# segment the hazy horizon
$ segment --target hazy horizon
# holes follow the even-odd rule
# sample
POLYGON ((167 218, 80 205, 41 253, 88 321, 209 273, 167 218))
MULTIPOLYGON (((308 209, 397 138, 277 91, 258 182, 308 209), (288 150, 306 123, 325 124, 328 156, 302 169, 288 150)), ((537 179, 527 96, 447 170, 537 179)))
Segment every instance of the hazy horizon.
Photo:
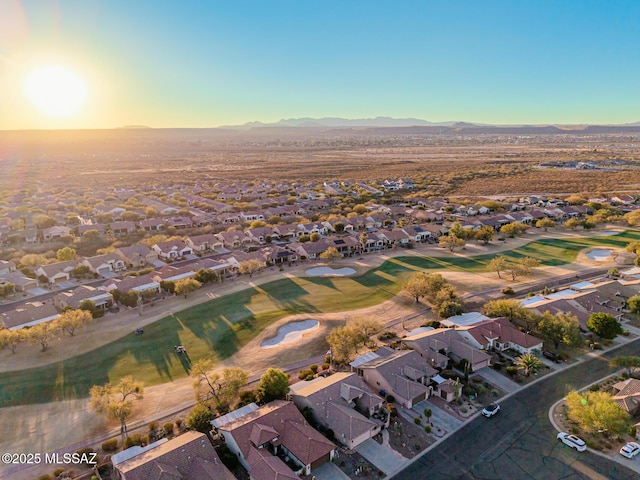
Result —
POLYGON ((624 1, 609 3, 585 0, 577 5, 561 2, 462 1, 458 2, 337 2, 310 3, 284 0, 269 2, 195 2, 182 5, 164 1, 98 0, 82 4, 69 0, 5 0, 0 9, 0 130, 67 129, 107 129, 139 124, 155 128, 209 128, 253 122, 274 123, 282 119, 309 117, 373 118, 380 116, 423 119, 435 123, 456 121, 505 125, 615 125, 639 122, 640 101, 635 83, 640 74, 640 57, 637 49, 640 2, 624 1))

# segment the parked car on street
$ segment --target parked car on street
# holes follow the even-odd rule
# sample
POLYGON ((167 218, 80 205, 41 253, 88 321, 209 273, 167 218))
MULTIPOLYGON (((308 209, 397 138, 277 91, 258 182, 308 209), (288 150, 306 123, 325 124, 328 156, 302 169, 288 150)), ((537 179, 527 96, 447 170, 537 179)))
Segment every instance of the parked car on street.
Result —
POLYGON ((493 416, 499 412, 500 411, 500 407, 499 405, 495 403, 491 403, 486 407, 482 410, 481 414, 486 417, 488 418, 493 416))
POLYGON ((565 432, 561 432, 557 434, 557 439, 565 444, 578 451, 581 452, 585 451, 587 447, 585 442, 577 436, 565 432))
POLYGON ((634 457, 640 453, 640 444, 639 444, 635 442, 629 442, 620 449, 620 454, 625 457, 630 459, 634 457))

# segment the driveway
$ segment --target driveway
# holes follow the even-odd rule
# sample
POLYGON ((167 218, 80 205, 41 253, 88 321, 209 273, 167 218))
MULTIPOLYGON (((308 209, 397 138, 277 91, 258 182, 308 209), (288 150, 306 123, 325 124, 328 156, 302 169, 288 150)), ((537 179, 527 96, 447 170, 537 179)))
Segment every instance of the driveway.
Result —
POLYGON ((340 468, 330 461, 325 463, 319 467, 313 470, 312 475, 317 480, 351 480, 340 468))
POLYGON ((413 410, 421 414, 423 413, 425 409, 430 409, 432 413, 429 421, 447 432, 451 432, 457 429, 463 422, 459 419, 451 415, 444 410, 428 400, 425 400, 413 406, 413 410))
POLYGON ((355 448, 356 451, 366 459, 387 475, 391 472, 398 470, 408 463, 408 459, 403 460, 393 453, 393 452, 379 444, 373 439, 368 439, 355 448))
POLYGON ((504 391, 508 393, 512 393, 517 391, 521 389, 521 385, 507 378, 503 375, 488 367, 478 370, 477 374, 490 383, 494 385, 504 391))

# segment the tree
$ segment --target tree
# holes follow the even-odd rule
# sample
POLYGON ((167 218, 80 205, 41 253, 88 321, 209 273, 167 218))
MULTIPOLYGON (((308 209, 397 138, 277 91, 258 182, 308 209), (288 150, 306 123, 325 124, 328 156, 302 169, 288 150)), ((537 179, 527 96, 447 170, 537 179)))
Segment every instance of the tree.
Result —
POLYGON ((458 315, 462 314, 464 312, 464 308, 460 302, 451 300, 447 300, 442 302, 438 309, 437 314, 440 318, 447 318, 458 315))
POLYGON ((197 403, 187 416, 186 422, 186 426, 190 429, 203 433, 208 434, 212 427, 210 422, 216 417, 208 406, 202 403, 197 403))
POLYGON ((273 400, 284 400, 289 390, 289 375, 277 368, 269 368, 261 377, 256 392, 257 400, 261 403, 267 403, 273 400))
POLYGON ((610 367, 624 368, 626 369, 628 376, 632 376, 636 370, 640 369, 640 357, 636 356, 617 356, 612 359, 609 363, 610 367))
POLYGON ((0 348, 7 347, 11 350, 12 354, 15 354, 17 347, 20 343, 24 342, 26 338, 25 330, 14 330, 2 329, 0 332, 0 348))
POLYGON ((452 252, 457 248, 462 248, 465 244, 465 240, 450 234, 450 235, 441 236, 438 244, 442 247, 447 248, 452 252))
POLYGON ((348 325, 348 326, 337 327, 328 334, 327 341, 331 348, 332 355, 334 360, 339 363, 345 363, 351 360, 353 356, 357 351, 358 347, 366 340, 362 333, 353 327, 348 325))
POLYGON ((12 295, 15 291, 15 286, 14 284, 10 282, 6 282, 6 283, 0 286, 0 297, 5 298, 10 295, 12 295))
POLYGON ((486 246, 490 241, 494 239, 495 235, 495 229, 490 226, 484 226, 474 232, 474 237, 476 241, 482 241, 486 246))
POLYGON ((506 269, 512 277, 512 281, 515 281, 517 277, 522 276, 528 275, 531 273, 531 269, 540 265, 539 261, 533 258, 529 257, 522 257, 517 261, 508 263, 506 269))
POLYGON ((514 236, 527 230, 529 228, 525 225, 517 222, 511 222, 511 223, 504 225, 500 229, 500 233, 507 235, 511 238, 515 237, 514 236))
POLYGON ((193 278, 185 278, 175 282, 175 293, 179 295, 184 295, 185 300, 188 296, 188 295, 199 289, 201 286, 200 282, 193 278))
POLYGON ((89 267, 85 265, 82 264, 77 266, 71 271, 71 275, 75 278, 81 278, 86 277, 92 274, 92 273, 89 267))
POLYGON ((421 273, 416 273, 406 282, 404 286, 404 290, 410 295, 415 298, 416 303, 419 303, 420 298, 428 294, 430 290, 426 274, 419 272, 421 273))
POLYGON ((207 284, 215 281, 219 281, 220 277, 219 273, 217 271, 209 269, 200 269, 196 274, 194 278, 202 284, 207 284))
POLYGON ((89 310, 82 309, 72 309, 63 311, 55 321, 57 322, 59 328, 73 337, 75 333, 75 330, 84 326, 91 322, 93 317, 89 310))
POLYGON ((56 224, 56 220, 48 215, 42 214, 38 214, 33 217, 33 222, 35 226, 39 229, 43 229, 54 226, 56 224))
POLYGON ((267 223, 261 220, 255 220, 250 224, 249 228, 252 229, 263 227, 267 226, 267 223))
POLYGON ((583 344, 582 336, 579 329, 579 325, 577 317, 562 313, 554 315, 547 311, 545 311, 538 320, 538 329, 545 339, 553 344, 556 351, 561 343, 571 348, 577 348, 583 344))
POLYGON ((505 267, 507 263, 507 259, 503 256, 499 256, 495 257, 490 261, 488 265, 488 269, 491 271, 495 271, 500 279, 501 278, 501 272, 505 267))
POLYGON ((520 320, 531 313, 526 308, 521 305, 519 300, 513 299, 498 299, 496 300, 492 300, 486 303, 483 307, 484 314, 490 317, 504 317, 511 321, 520 320))
POLYGON ((131 414, 133 404, 133 400, 140 400, 143 398, 144 386, 142 382, 135 381, 130 374, 121 378, 119 382, 115 385, 108 383, 103 386, 93 386, 90 390, 90 407, 100 413, 104 413, 109 418, 115 419, 120 421, 120 428, 122 445, 128 436, 126 421, 131 414))
POLYGON ((320 254, 319 257, 324 260, 329 260, 332 264, 336 260, 342 258, 343 255, 334 247, 329 247, 329 248, 320 254))
POLYGON ((238 269, 241 274, 248 274, 251 279, 253 274, 258 272, 265 268, 266 265, 264 261, 255 258, 240 263, 238 269))
POLYGON ((523 354, 516 360, 515 365, 519 368, 524 370, 524 374, 528 377, 531 373, 535 373, 540 370, 544 368, 544 364, 542 362, 538 357, 533 354, 523 354))
POLYGON ((556 222, 549 218, 545 218, 538 220, 536 223, 536 228, 544 228, 545 233, 549 229, 547 228, 552 228, 556 226, 556 222))
POLYGON ((381 331, 384 325, 380 320, 372 317, 360 317, 353 320, 349 325, 359 332, 368 339, 374 335, 381 331))
POLYGON ((51 340, 56 336, 58 330, 57 321, 47 321, 35 325, 28 329, 27 333, 29 340, 33 343, 39 343, 42 348, 42 352, 46 351, 51 340))
POLYGON ((623 329, 620 323, 617 321, 613 315, 601 312, 590 314, 587 324, 588 329, 600 338, 611 339, 615 338, 617 335, 622 333, 623 329))
POLYGON ((213 361, 203 358, 192 365, 191 376, 194 381, 193 385, 196 398, 199 402, 205 403, 212 400, 216 409, 222 414, 227 412, 231 404, 237 396, 240 388, 246 384, 248 380, 248 375, 246 371, 237 367, 226 368, 221 371, 213 371, 213 361))
POLYGON ((463 240, 467 238, 465 229, 462 226, 460 222, 454 222, 451 226, 448 233, 449 235, 463 240))
POLYGON ((345 226, 346 225, 342 222, 336 222, 333 226, 334 230, 336 233, 340 233, 344 232, 345 226))
POLYGON ((366 232, 362 232, 359 236, 359 241, 363 250, 366 250, 369 238, 368 234, 366 232))
POLYGON ((175 289, 175 285, 176 285, 174 281, 166 280, 161 280, 160 285, 161 289, 171 294, 174 294, 176 290, 175 289))
POLYGON ((612 435, 621 435, 625 433, 630 417, 628 413, 614 401, 608 393, 601 391, 588 391, 581 393, 574 390, 569 393, 566 398, 566 402, 568 409, 568 415, 570 419, 578 424, 585 432, 590 433, 602 431, 606 432, 612 435))
MULTIPOLYGON (((449 302, 455 303, 460 305, 460 308, 463 308, 457 292, 454 286, 449 284, 443 285, 431 299, 432 306, 432 310, 435 314, 439 315, 441 308, 444 303, 449 302)), ((455 309, 452 305, 450 308, 455 309)))
POLYGON ((631 312, 637 315, 640 314, 640 295, 636 294, 629 298, 627 302, 629 308, 631 312))
POLYGON ((58 261, 70 261, 74 259, 76 254, 76 250, 72 248, 68 247, 63 247, 65 248, 59 249, 56 253, 56 257, 58 261))
POLYGON ((564 223, 564 227, 571 230, 575 230, 575 229, 583 224, 580 220, 574 218, 570 218, 564 223))

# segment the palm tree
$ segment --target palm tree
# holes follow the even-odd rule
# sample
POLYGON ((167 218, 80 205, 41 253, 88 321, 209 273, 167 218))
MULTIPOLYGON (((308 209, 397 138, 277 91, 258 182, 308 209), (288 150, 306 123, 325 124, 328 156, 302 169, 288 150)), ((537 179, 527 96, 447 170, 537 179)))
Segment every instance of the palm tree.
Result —
POLYGON ((542 362, 538 357, 533 354, 529 353, 530 354, 524 354, 518 358, 515 364, 517 367, 524 370, 525 376, 529 377, 531 373, 534 373, 544 368, 544 364, 542 362))

